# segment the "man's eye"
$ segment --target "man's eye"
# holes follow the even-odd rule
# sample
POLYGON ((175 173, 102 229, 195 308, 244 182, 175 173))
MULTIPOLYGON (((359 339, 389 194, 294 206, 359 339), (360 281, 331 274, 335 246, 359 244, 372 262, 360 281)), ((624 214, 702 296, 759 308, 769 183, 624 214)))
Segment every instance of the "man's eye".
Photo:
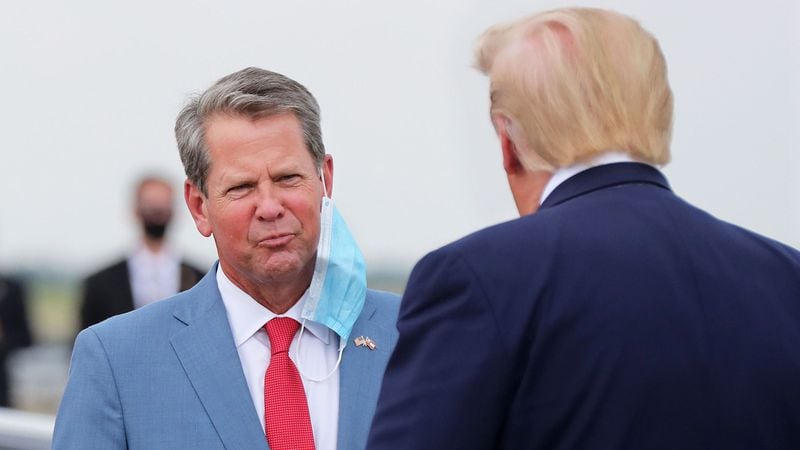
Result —
POLYGON ((230 193, 240 193, 245 191, 251 188, 253 185, 248 183, 244 183, 242 184, 236 185, 228 189, 229 194, 230 193))
POLYGON ((298 174, 289 174, 279 177, 278 181, 285 182, 289 182, 296 181, 301 176, 298 174))

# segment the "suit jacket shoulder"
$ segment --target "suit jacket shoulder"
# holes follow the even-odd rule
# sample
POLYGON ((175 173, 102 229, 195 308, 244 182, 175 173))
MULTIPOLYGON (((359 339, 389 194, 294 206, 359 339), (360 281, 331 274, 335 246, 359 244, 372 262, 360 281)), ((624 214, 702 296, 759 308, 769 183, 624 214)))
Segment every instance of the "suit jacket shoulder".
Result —
POLYGON ((212 271, 191 290, 130 312, 116 316, 90 327, 79 334, 73 353, 69 379, 56 421, 54 448, 201 448, 206 449, 237 448, 266 448, 266 441, 251 400, 222 301, 212 271))
POLYGON ((194 265, 186 261, 182 261, 180 268, 180 277, 179 290, 184 291, 189 289, 197 283, 201 279, 202 279, 206 272, 201 270, 194 265))
POLYGON ((411 448, 800 448, 800 384, 800 351, 794 343, 800 342, 800 259, 797 250, 719 220, 677 197, 657 170, 641 164, 624 163, 598 167, 579 173, 556 188, 537 213, 484 229, 429 254, 414 267, 402 302, 398 326, 401 338, 388 367, 369 444, 376 449, 411 448))
POLYGON ((373 319, 383 324, 387 324, 393 327, 396 322, 400 304, 400 297, 396 294, 383 291, 368 289, 367 294, 366 302, 375 308, 373 319))
POLYGON ((114 262, 97 270, 86 277, 85 283, 91 284, 101 282, 106 282, 110 281, 117 282, 121 278, 126 280, 128 276, 127 259, 123 258, 114 261, 114 262))
POLYGON ((84 280, 82 298, 80 309, 81 321, 81 329, 85 328, 115 315, 133 310, 133 297, 130 283, 127 260, 121 259, 91 274, 84 280))

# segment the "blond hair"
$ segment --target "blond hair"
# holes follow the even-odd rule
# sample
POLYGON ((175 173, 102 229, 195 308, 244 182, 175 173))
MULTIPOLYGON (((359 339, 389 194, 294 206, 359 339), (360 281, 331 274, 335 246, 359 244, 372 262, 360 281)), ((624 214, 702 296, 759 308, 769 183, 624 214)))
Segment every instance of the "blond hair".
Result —
POLYGON ((587 8, 575 8, 550 11, 488 29, 479 39, 476 49, 476 67, 490 77, 493 120, 500 116, 507 117, 524 142, 516 142, 523 165, 529 169, 543 168, 542 161, 550 168, 569 166, 610 150, 623 151, 635 159, 660 166, 669 162, 673 103, 667 76, 666 63, 657 41, 633 19, 614 12, 587 8))

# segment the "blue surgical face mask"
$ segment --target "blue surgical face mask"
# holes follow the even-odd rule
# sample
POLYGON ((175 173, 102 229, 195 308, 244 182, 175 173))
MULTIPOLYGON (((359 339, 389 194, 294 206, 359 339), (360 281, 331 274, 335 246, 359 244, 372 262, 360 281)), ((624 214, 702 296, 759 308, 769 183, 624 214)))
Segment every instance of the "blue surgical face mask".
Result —
POLYGON ((366 269, 363 255, 341 216, 326 192, 322 200, 320 234, 314 271, 307 298, 300 317, 325 325, 340 337, 340 348, 345 345, 354 324, 361 312, 366 298, 366 269))
POLYGON ((340 339, 340 348, 345 345, 354 324, 360 314, 364 304, 366 295, 366 271, 364 259, 356 243, 330 197, 323 197, 322 202, 320 235, 314 272, 309 289, 309 293, 300 317, 325 325, 336 333, 340 339))
MULTIPOLYGON (((339 336, 339 360, 331 373, 321 379, 307 378, 313 381, 323 381, 333 374, 341 361, 342 352, 346 345, 351 331, 363 308, 367 292, 365 260, 358 246, 340 214, 326 193, 324 175, 322 175, 323 187, 326 195, 322 198, 320 234, 314 271, 309 290, 301 315, 304 320, 309 320, 325 325, 339 336)), ((303 368, 298 364, 301 374, 303 368)))

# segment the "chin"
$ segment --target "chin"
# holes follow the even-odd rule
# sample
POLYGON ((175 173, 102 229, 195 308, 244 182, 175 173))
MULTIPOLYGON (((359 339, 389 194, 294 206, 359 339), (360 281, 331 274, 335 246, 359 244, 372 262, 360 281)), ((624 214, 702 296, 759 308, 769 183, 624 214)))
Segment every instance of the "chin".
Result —
MULTIPOLYGON (((295 258, 285 260, 275 261, 273 257, 272 259, 261 266, 261 270, 265 278, 276 280, 287 279, 295 280, 302 275, 306 266, 302 262, 295 258)), ((311 265, 311 273, 313 273, 313 265, 311 265)))

